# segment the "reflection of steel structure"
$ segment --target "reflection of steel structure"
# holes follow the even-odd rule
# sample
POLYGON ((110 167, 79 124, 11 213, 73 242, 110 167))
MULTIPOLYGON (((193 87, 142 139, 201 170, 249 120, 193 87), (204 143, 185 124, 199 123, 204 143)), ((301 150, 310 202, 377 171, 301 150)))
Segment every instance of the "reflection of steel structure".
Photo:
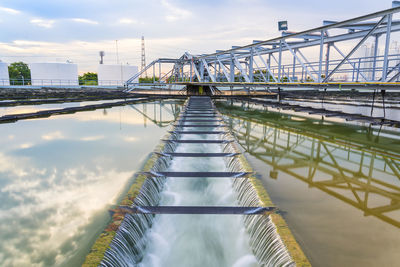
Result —
POLYGON ((400 228, 399 216, 395 217, 390 212, 400 212, 400 154, 395 156, 364 149, 358 144, 345 144, 337 142, 329 138, 319 138, 306 136, 286 128, 285 130, 266 124, 260 124, 248 121, 241 118, 229 118, 229 124, 241 146, 251 155, 271 166, 270 177, 276 179, 280 171, 309 184, 309 186, 317 188, 363 211, 365 216, 371 215, 400 228))
POLYGON ((180 113, 181 109, 181 104, 176 101, 161 100, 156 102, 148 103, 143 104, 142 110, 140 110, 138 105, 130 105, 130 107, 138 112, 143 115, 144 121, 144 126, 147 123, 147 119, 153 123, 160 127, 167 127, 177 119, 180 113), (153 105, 153 111, 151 115, 149 115, 147 109, 149 105, 153 105), (167 112, 168 114, 172 116, 172 119, 163 118, 163 112, 167 112))
POLYGON ((152 67, 154 77, 157 65, 160 80, 157 84, 164 82, 179 84, 193 83, 214 86, 237 86, 282 88, 289 87, 312 88, 329 87, 340 88, 351 87, 399 89, 396 83, 400 75, 400 55, 395 53, 390 54, 390 43, 391 33, 400 31, 400 22, 392 19, 393 15, 400 12, 399 1, 393 1, 393 8, 351 19, 340 22, 325 21, 323 26, 300 32, 281 32, 283 36, 263 41, 255 41, 251 44, 243 46, 234 46, 228 50, 218 50, 214 53, 198 55, 186 53, 178 59, 157 59, 147 66, 143 70, 127 81, 128 90, 132 90, 137 84, 133 80, 152 67), (353 57, 359 49, 370 37, 374 44, 373 56, 353 57), (379 37, 384 37, 383 55, 378 54, 379 37), (161 75, 162 64, 167 65, 163 69, 171 69, 165 76, 161 75), (352 42, 350 51, 346 51, 346 45, 352 42), (347 77, 345 81, 338 76, 347 77), (342 82, 353 82, 350 85, 342 82), (317 61, 311 62, 314 57, 317 61), (363 82, 361 85, 354 82, 363 82))

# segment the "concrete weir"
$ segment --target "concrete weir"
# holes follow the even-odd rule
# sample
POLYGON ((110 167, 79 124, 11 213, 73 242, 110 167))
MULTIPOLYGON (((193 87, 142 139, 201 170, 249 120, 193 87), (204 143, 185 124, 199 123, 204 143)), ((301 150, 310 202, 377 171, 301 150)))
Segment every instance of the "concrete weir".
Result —
POLYGON ((311 266, 281 216, 275 212, 276 210, 264 188, 239 150, 233 137, 224 124, 222 118, 209 97, 193 96, 187 100, 183 111, 173 128, 152 155, 119 207, 115 209, 112 221, 93 246, 83 266, 311 266))

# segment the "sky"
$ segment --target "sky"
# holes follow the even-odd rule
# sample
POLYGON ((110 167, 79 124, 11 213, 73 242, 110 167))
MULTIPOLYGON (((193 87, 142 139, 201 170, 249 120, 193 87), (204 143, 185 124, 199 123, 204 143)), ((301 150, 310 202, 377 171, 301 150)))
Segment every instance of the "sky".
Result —
POLYGON ((117 46, 120 63, 140 66, 141 36, 145 37, 147 64, 156 58, 165 57, 178 58, 186 51, 194 54, 209 53, 236 45, 244 45, 256 40, 264 40, 279 36, 277 25, 278 20, 288 20, 289 30, 298 31, 321 26, 323 20, 342 20, 386 9, 391 7, 391 1, 385 0, 338 0, 334 1, 318 0, 214 0, 193 1, 185 0, 34 0, 0 0, 0 60, 10 63, 15 61, 34 62, 65 62, 69 60, 78 64, 79 72, 96 71, 99 58, 99 51, 105 51, 105 64, 115 64, 117 60, 116 52, 117 46))

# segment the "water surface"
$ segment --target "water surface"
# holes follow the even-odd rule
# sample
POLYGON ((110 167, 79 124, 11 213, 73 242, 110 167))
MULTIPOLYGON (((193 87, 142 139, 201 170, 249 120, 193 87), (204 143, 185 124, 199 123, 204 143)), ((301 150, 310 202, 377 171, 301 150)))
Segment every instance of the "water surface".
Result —
POLYGON ((248 109, 237 107, 219 106, 226 115, 226 119, 250 162, 260 176, 273 201, 278 207, 293 233, 314 266, 399 266, 400 231, 400 136, 398 131, 389 131, 323 121, 274 112, 248 109))
MULTIPOLYGON (((44 119, 26 120, 0 125, 0 215, 0 266, 80 266, 94 241, 105 226, 109 218, 108 209, 116 203, 131 182, 135 173, 166 131, 166 127, 174 119, 178 106, 171 101, 157 104, 141 104, 56 116, 44 119)), ((33 108, 42 109, 43 105, 33 108)))

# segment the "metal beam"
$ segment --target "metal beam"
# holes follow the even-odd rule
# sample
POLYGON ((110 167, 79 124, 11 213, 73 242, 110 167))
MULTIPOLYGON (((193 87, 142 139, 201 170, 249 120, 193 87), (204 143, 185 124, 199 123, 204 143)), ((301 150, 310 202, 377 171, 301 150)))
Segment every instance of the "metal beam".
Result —
POLYGON ((333 69, 323 81, 324 82, 328 81, 331 76, 342 66, 347 59, 353 55, 356 50, 364 43, 366 39, 368 39, 386 18, 386 15, 379 20, 379 22, 360 40, 359 42, 350 52, 337 66, 333 69))

